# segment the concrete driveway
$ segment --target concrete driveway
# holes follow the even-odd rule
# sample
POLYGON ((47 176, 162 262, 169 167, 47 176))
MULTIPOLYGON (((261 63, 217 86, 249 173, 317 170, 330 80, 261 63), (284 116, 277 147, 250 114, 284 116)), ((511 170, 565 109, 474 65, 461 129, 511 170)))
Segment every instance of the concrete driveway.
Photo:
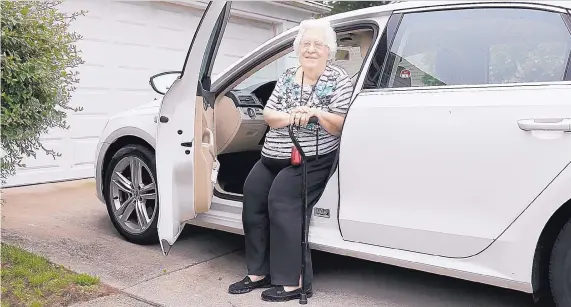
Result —
MULTIPOLYGON (((64 265, 76 271, 99 275, 102 281, 123 291, 122 295, 100 299, 81 306, 213 306, 238 307, 273 306, 260 300, 260 290, 238 296, 227 294, 227 285, 243 277, 245 271, 243 257, 243 241, 241 236, 193 227, 188 227, 168 256, 163 258, 159 245, 139 246, 126 242, 114 229, 107 215, 105 206, 96 198, 92 179, 71 182, 6 189, 3 196, 5 203, 2 209, 2 241, 17 244, 31 251, 43 254, 53 261, 64 265)), ((341 306, 457 307, 472 306, 501 307, 520 307, 533 306, 531 296, 516 292, 458 280, 320 252, 313 252, 315 267, 314 295, 307 305, 332 307, 341 306)), ((297 300, 273 305, 281 306, 298 306, 297 300)))

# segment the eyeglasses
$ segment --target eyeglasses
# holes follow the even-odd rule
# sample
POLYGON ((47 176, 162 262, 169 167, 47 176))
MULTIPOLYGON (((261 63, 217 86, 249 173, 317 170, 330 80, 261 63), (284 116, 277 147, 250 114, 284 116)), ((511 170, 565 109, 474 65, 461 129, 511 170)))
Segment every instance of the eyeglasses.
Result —
POLYGON ((300 45, 303 50, 308 50, 313 44, 314 49, 320 51, 324 49, 326 47, 324 43, 319 41, 313 41, 313 42, 306 40, 300 42, 300 45))

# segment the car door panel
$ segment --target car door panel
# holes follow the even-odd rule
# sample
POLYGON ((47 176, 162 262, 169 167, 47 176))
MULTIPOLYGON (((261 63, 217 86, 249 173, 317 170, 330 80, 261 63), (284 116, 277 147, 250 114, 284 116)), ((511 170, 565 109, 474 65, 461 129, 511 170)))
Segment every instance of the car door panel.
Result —
POLYGON ((517 125, 522 119, 537 118, 562 118, 568 121, 571 117, 571 85, 554 85, 534 86, 508 86, 490 87, 361 93, 353 104, 346 120, 341 143, 340 166, 340 221, 343 238, 347 240, 449 257, 468 257, 481 251, 491 244, 543 190, 571 160, 571 133, 562 131, 523 130, 517 125), (356 169, 362 170, 366 176, 357 181, 343 174, 356 169))
POLYGON ((341 142, 340 167, 341 198, 340 221, 343 238, 347 240, 450 257, 469 257, 483 250, 496 239, 541 192, 571 160, 571 133, 561 131, 523 130, 517 125, 522 119, 535 118, 571 118, 571 87, 567 85, 544 85, 546 86, 463 88, 448 90, 434 89, 360 94, 347 117, 341 142), (342 174, 355 169, 363 170, 367 176, 358 181, 342 174))
POLYGON ((514 6, 510 8, 470 8, 404 13, 390 17, 399 25, 387 34, 394 37, 387 50, 378 47, 374 56, 384 63, 382 69, 370 67, 376 78, 358 95, 347 115, 341 139, 339 167, 340 175, 340 229, 345 240, 446 257, 469 257, 486 249, 534 200, 571 160, 571 135, 564 124, 571 118, 571 84, 563 82, 570 73, 565 71, 571 49, 571 36, 561 13, 514 6), (363 175, 358 182, 350 174, 361 169, 363 175))
POLYGON ((165 95, 161 105, 157 130, 156 152, 159 199, 158 233, 162 251, 166 255, 177 239, 186 221, 195 218, 197 214, 209 210, 212 194, 212 170, 216 163, 216 153, 214 141, 213 115, 214 97, 209 91, 213 59, 216 53, 227 22, 231 3, 227 1, 211 1, 208 5, 195 33, 180 77, 174 82, 165 95))
POLYGON ((195 121, 195 134, 194 139, 197 140, 197 150, 194 155, 195 163, 194 175, 195 179, 194 190, 194 210, 196 214, 207 212, 210 208, 213 192, 211 179, 213 167, 215 163, 217 153, 216 152, 215 141, 213 129, 213 118, 214 114, 213 109, 205 106, 205 99, 202 97, 197 97, 195 121))

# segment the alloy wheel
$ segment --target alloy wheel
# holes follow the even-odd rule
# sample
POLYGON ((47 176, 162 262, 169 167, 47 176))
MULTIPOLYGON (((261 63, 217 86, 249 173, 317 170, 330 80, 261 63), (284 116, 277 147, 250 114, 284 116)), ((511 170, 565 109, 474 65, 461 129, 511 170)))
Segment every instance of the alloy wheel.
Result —
POLYGON ((134 156, 128 156, 120 160, 116 165, 111 176, 111 194, 114 216, 123 229, 133 234, 139 234, 148 229, 157 213, 157 207, 156 184, 155 179, 147 164, 142 160, 134 156))

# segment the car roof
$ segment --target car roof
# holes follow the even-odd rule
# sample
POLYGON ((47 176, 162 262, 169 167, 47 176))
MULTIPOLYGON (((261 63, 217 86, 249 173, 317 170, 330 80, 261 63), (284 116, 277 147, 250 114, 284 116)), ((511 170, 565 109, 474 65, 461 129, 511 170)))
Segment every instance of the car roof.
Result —
POLYGON ((325 17, 323 18, 332 21, 344 20, 365 15, 376 14, 383 12, 389 12, 401 10, 421 8, 427 8, 444 7, 452 5, 473 4, 502 4, 506 5, 523 4, 530 4, 559 7, 565 9, 571 9, 571 1, 567 0, 550 1, 546 0, 523 0, 511 1, 477 0, 459 0, 437 1, 424 1, 415 0, 411 1, 393 1, 393 3, 365 8, 341 13, 325 17))

